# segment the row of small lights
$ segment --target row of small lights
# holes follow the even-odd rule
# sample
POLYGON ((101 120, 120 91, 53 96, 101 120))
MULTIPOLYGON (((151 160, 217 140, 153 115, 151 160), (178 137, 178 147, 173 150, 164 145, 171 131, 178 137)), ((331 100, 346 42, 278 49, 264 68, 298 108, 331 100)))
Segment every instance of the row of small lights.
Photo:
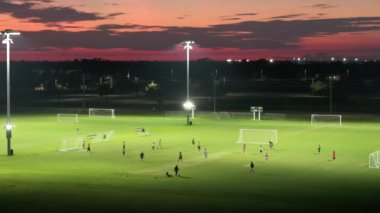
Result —
MULTIPOLYGON (((242 60, 244 59, 237 59, 235 60, 231 59, 227 59, 226 62, 229 63, 237 62, 240 63, 244 61, 245 62, 250 62, 250 60, 248 59, 242 60)), ((294 56, 293 61, 299 61, 297 62, 306 61, 306 58, 299 58, 301 57, 295 58, 294 56)), ((273 63, 276 61, 272 58, 266 60, 271 63, 273 63)), ((334 57, 331 57, 330 61, 336 61, 338 60, 334 57)), ((344 62, 346 62, 349 60, 346 58, 342 58, 343 63, 344 62)), ((358 58, 354 58, 353 61, 358 62, 359 60, 358 58)), ((375 62, 377 62, 377 60, 372 60, 375 62)), ((364 61, 365 62, 367 62, 366 58, 364 61)))

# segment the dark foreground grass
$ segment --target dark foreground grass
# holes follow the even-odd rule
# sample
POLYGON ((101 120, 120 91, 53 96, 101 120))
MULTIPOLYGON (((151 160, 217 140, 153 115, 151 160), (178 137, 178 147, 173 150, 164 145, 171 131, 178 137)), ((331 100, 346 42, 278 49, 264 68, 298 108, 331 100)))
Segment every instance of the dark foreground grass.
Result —
POLYGON ((380 170, 368 169, 368 153, 380 149, 379 134, 379 124, 369 123, 344 123, 343 127, 331 126, 312 126, 306 121, 254 121, 241 119, 217 120, 210 118, 195 118, 193 126, 184 126, 184 118, 142 117, 121 116, 116 119, 89 119, 81 116, 79 124, 67 123, 57 123, 54 116, 21 116, 14 119, 16 126, 12 140, 16 156, 10 157, 5 156, 5 136, 0 150, 0 212, 82 212, 87 211, 98 212, 235 212, 240 210, 254 212, 366 212, 372 207, 377 208, 380 191, 380 170), (235 144, 240 128, 278 129, 279 135, 279 142, 271 152, 266 145, 264 150, 269 152, 270 160, 266 161, 259 153, 259 145, 248 145, 248 153, 243 154, 241 144, 235 144), (116 133, 115 138, 109 142, 93 145, 91 154, 81 150, 72 151, 64 153, 56 151, 60 148, 62 138, 77 136, 76 127, 84 135, 113 129, 116 133), (165 177, 166 170, 173 174, 174 164, 179 164, 181 177, 165 177), (137 127, 143 127, 153 134, 143 137, 133 130, 137 127), (151 151, 152 141, 157 142, 161 138, 163 149, 151 151), (123 139, 127 144, 126 159, 121 156, 121 148, 123 139), (198 152, 191 142, 192 137, 202 145, 202 151, 198 152), (254 175, 249 173, 249 164, 252 159, 256 165, 254 175), (177 163, 179 150, 183 153, 184 163, 177 163), (209 155, 208 160, 203 157, 203 147, 207 148, 209 155), (337 160, 331 161, 331 154, 334 149, 337 153, 337 160), (322 153, 318 156, 316 149, 319 143, 322 147, 322 153), (146 158, 141 162, 138 156, 143 150, 146 158))

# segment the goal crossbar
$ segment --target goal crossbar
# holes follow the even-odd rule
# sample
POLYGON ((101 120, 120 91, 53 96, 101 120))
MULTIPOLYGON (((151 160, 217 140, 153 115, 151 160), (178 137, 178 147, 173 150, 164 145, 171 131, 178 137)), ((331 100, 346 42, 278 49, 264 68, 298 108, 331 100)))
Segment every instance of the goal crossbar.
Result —
POLYGON ((115 118, 115 110, 113 109, 97 108, 89 108, 89 117, 106 117, 115 118))
POLYGON ((241 129, 240 128, 238 141, 235 143, 243 143, 262 144, 268 144, 269 142, 270 141, 277 145, 278 141, 278 131, 275 129, 241 129))
POLYGON ((73 122, 78 123, 79 121, 78 114, 74 114, 62 113, 58 113, 57 116, 57 122, 73 122))
POLYGON ((332 125, 337 125, 341 126, 342 124, 342 117, 341 115, 323 114, 311 114, 311 125, 319 124, 332 125))

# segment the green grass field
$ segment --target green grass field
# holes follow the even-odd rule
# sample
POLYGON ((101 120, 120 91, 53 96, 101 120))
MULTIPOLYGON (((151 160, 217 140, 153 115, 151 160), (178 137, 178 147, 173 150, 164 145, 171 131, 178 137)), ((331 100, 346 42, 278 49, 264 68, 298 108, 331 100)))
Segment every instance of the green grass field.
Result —
POLYGON ((185 126, 185 117, 157 117, 119 116, 115 119, 90 119, 84 116, 80 118, 80 123, 57 123, 56 116, 38 116, 16 116, 12 119, 16 126, 13 132, 12 144, 15 154, 12 158, 6 156, 6 142, 4 134, 0 148, 0 212, 32 211, 47 212, 89 211, 96 212, 134 212, 138 211, 151 212, 235 212, 240 210, 254 212, 363 212, 367 209, 378 206, 380 194, 380 169, 368 169, 368 154, 380 148, 379 135, 380 123, 344 123, 343 127, 333 126, 311 126, 309 121, 252 121, 248 119, 233 119, 219 120, 205 117, 195 118, 193 126, 185 126), (272 151, 265 145, 270 157, 268 162, 259 154, 259 145, 248 145, 248 152, 243 154, 241 144, 236 144, 240 128, 278 129, 279 142, 272 151), (88 134, 109 130, 115 130, 115 136, 111 141, 93 145, 91 154, 81 150, 58 152, 62 138, 75 137, 77 126, 82 134, 88 134), (183 163, 179 163, 181 177, 165 177, 166 170, 173 174, 173 168, 177 163, 179 150, 183 153, 183 163), (135 131, 135 127, 143 127, 153 134, 144 137, 135 131), (152 142, 162 139, 163 150, 151 150, 152 142), (202 144, 202 151, 198 152, 190 143, 193 137, 202 144), (126 158, 121 157, 122 140, 126 140, 126 158), (255 174, 250 174, 249 162, 255 161, 255 174), (337 159, 333 162, 330 155, 334 149, 337 153, 337 159), (203 157, 203 146, 208 149, 208 160, 203 157), (141 162, 138 155, 143 150, 146 158, 141 162), (316 149, 319 143, 323 149, 319 156, 316 149))

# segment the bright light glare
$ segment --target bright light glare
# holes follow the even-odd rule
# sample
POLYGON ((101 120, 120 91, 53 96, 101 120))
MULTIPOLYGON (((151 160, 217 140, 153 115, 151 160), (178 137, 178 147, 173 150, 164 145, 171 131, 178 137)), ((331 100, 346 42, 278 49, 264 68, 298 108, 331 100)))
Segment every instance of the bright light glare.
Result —
POLYGON ((274 63, 274 59, 272 58, 270 59, 269 60, 270 63, 274 63))
POLYGON ((6 130, 12 130, 13 129, 13 125, 11 123, 7 123, 5 126, 6 130))
POLYGON ((183 106, 185 109, 186 110, 191 110, 196 106, 190 101, 186 101, 183 105, 183 106))

